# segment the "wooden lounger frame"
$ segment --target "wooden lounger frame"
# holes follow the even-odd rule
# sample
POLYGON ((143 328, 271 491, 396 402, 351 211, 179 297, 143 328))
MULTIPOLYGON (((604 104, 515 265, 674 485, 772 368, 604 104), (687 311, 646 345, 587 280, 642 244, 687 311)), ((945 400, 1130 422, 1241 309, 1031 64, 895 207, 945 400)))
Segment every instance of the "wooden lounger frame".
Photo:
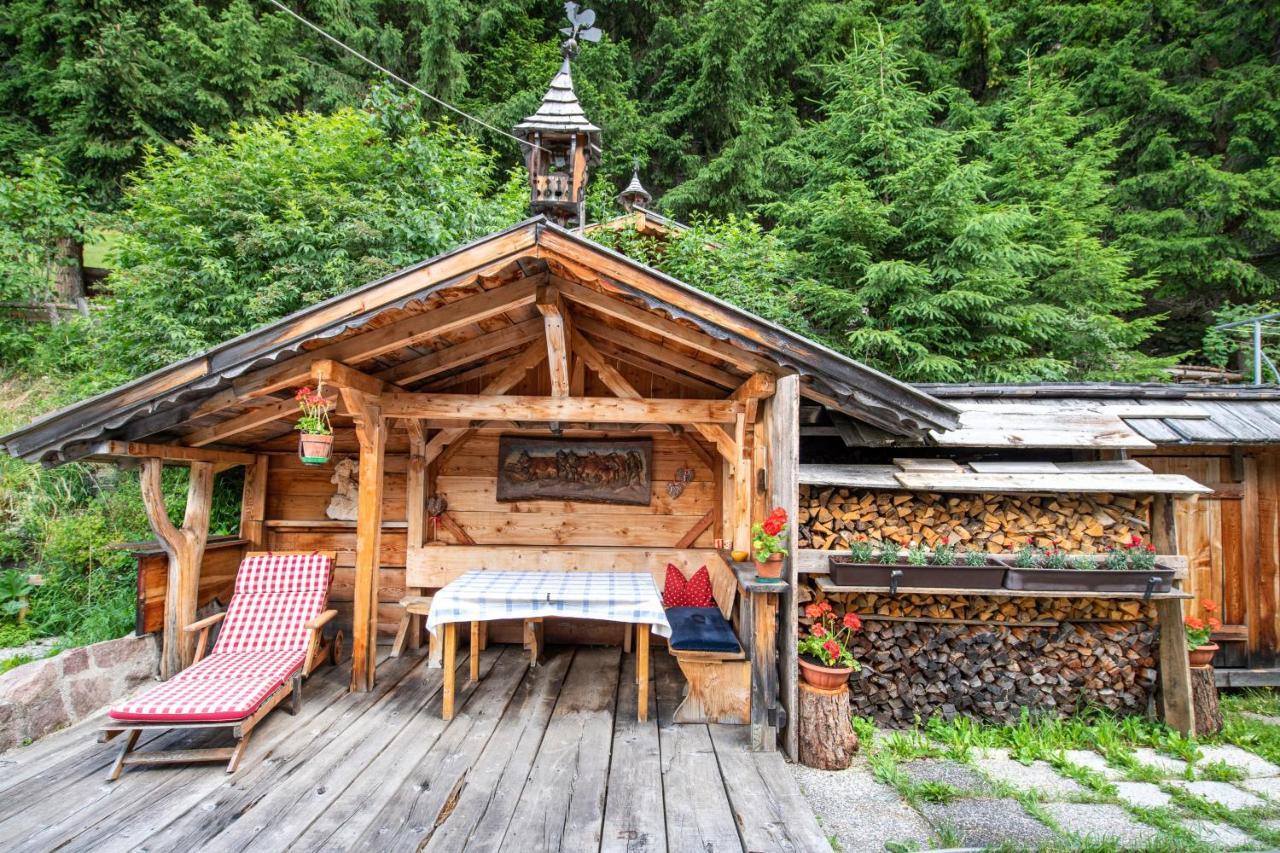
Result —
MULTIPOLYGON (((255 726, 286 699, 293 699, 286 707, 290 714, 297 714, 302 707, 301 687, 303 679, 325 662, 336 665, 341 657, 342 635, 340 631, 330 640, 323 637, 322 628, 337 615, 337 610, 327 609, 307 623, 308 641, 306 656, 300 669, 261 702, 250 715, 240 720, 203 722, 139 722, 123 721, 106 725, 98 731, 98 743, 104 743, 124 734, 124 740, 107 777, 112 782, 118 779, 127 765, 146 765, 227 762, 226 773, 233 773, 237 770, 255 726), (234 746, 211 748, 159 750, 144 752, 135 751, 141 734, 149 730, 193 730, 229 727, 235 740, 234 746)), ((192 666, 204 658, 210 628, 226 617, 223 611, 186 626, 185 632, 199 632, 192 666)), ((244 558, 272 555, 322 555, 336 561, 336 552, 328 551, 247 552, 244 558)))

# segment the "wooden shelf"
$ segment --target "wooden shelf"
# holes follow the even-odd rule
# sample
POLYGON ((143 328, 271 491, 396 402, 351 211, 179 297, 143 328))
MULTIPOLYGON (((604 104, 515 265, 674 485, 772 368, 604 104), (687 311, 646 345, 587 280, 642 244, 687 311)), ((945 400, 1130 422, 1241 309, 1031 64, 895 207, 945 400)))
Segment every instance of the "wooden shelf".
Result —
MULTIPOLYGON (((1083 599, 1098 598, 1143 600, 1142 592, 1086 592, 1036 591, 995 589, 899 588, 896 595, 992 596, 1018 598, 1050 598, 1083 599)), ((891 594, 888 586, 839 586, 828 577, 817 577, 817 586, 826 593, 868 593, 891 594)), ((1190 594, 1176 590, 1168 593, 1154 593, 1149 600, 1177 600, 1194 598, 1190 594)))
MULTIPOLYGON (((318 520, 291 520, 276 519, 264 521, 264 525, 269 528, 280 529, 346 529, 355 530, 357 522, 353 520, 334 520, 330 519, 318 520)), ((408 521, 383 521, 381 525, 382 529, 405 529, 408 525, 408 521)))

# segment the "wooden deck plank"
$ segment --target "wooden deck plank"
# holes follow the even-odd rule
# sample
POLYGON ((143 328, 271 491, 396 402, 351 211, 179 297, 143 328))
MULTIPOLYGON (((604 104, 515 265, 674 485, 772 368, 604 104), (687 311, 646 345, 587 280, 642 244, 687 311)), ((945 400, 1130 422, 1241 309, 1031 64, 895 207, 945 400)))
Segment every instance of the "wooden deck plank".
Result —
POLYGON ((742 726, 709 725, 709 730, 743 846, 748 850, 795 851, 799 853, 822 849, 830 844, 820 830, 812 810, 804 800, 778 753, 754 753, 749 750, 749 740, 742 726), (759 759, 769 756, 776 760, 766 762, 759 759))
POLYGON ((637 721, 638 691, 636 681, 636 656, 627 654, 623 660, 617 703, 604 823, 600 853, 656 853, 667 850, 660 749, 655 691, 651 688, 648 695, 649 712, 646 723, 637 721))
MULTIPOLYGON (((120 782, 107 782, 104 772, 81 787, 51 799, 62 819, 33 834, 29 831, 23 839, 23 849, 105 850, 112 846, 126 849, 190 808, 227 780, 221 764, 200 764, 157 769, 130 768, 120 782), (68 809, 67 802, 75 802, 75 809, 68 809)), ((321 715, 346 690, 341 678, 332 670, 322 672, 303 686, 303 710, 295 716, 280 710, 267 716, 255 730, 240 769, 245 770, 259 763, 286 739, 321 715)), ((230 744, 231 738, 227 730, 211 729, 192 733, 182 740, 196 747, 230 744)), ((95 747, 109 759, 118 751, 117 740, 95 747)))
POLYGON ((167 851, 246 849, 259 834, 278 825, 304 798, 321 796, 331 787, 340 787, 359 770, 369 751, 384 744, 394 731, 441 689, 440 670, 430 670, 422 658, 399 682, 384 677, 369 694, 345 693, 319 721, 285 742, 270 760, 245 773, 237 773, 213 795, 147 839, 144 846, 152 853, 167 851))
POLYGON ((489 742, 467 775, 466 781, 451 812, 424 840, 422 849, 428 853, 452 853, 459 850, 498 851, 526 780, 535 761, 544 734, 573 658, 572 649, 551 649, 543 665, 529 672, 521 683, 489 742))
POLYGON ((682 697, 683 679, 670 655, 654 655, 655 686, 658 700, 659 729, 666 822, 667 848, 671 851, 699 850, 705 853, 720 853, 724 851, 744 851, 707 726, 698 724, 677 724, 673 722, 674 712, 682 697))
POLYGON ((619 675, 620 650, 616 647, 580 648, 576 653, 525 786, 503 841, 503 849, 527 851, 598 850, 603 820, 613 729, 613 720, 619 675))
MULTIPOLYGON (((347 813, 342 805, 349 795, 358 801, 381 781, 374 765, 406 729, 435 720, 440 724, 437 731, 446 725, 441 718, 442 686, 439 670, 428 669, 424 664, 417 672, 428 672, 428 679, 416 684, 402 682, 395 690, 413 695, 418 700, 393 713, 380 712, 376 707, 343 733, 337 744, 340 749, 311 760, 304 769, 305 782, 293 784, 297 795, 291 803, 285 798, 267 808, 256 804, 240 821, 253 823, 256 834, 251 836, 237 832, 234 826, 214 839, 210 849, 223 851, 246 850, 279 851, 287 847, 302 850, 321 849, 321 844, 303 843, 301 839, 320 823, 317 835, 321 837, 334 831, 335 825, 326 819, 334 809, 347 813)), ((481 658, 481 672, 486 675, 503 655, 503 650, 497 649, 481 658)), ((477 685, 468 685, 458 692, 458 700, 465 701, 473 695, 477 685)), ((396 790, 392 784, 382 785, 383 794, 389 796, 396 790)), ((323 849, 340 849, 324 844, 323 849)))
POLYGON ((434 705, 403 729, 380 756, 295 843, 299 850, 417 850, 488 741, 528 668, 518 649, 507 645, 489 654, 499 656, 476 686, 466 707, 450 722, 444 721, 434 705))

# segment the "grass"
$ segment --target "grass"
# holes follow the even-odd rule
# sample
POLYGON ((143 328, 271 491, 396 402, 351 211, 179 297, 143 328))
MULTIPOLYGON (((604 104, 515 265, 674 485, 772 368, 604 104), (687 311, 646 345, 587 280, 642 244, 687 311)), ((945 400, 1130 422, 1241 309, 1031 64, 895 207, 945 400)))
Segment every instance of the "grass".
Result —
POLYGON ((32 656, 23 654, 10 657, 0 661, 0 674, 4 673, 16 668, 21 665, 35 660, 32 656))
MULTIPOLYGON (((971 764, 980 749, 1003 748, 1023 763, 1042 759, 1088 791, 1072 801, 1118 804, 1137 821, 1157 829, 1157 838, 1142 846, 1124 845, 1108 840, 1062 833, 1035 792, 1018 789, 998 779, 991 779, 983 795, 1016 799, 1025 811, 1059 833, 1061 839, 1038 848, 1045 851, 1143 851, 1159 853, 1170 851, 1209 851, 1217 848, 1200 840, 1183 825, 1186 820, 1204 820, 1231 826, 1248 833, 1259 844, 1280 848, 1280 833, 1266 829, 1262 822, 1280 817, 1280 804, 1268 802, 1265 806, 1234 811, 1207 801, 1175 786, 1168 773, 1138 762, 1133 751, 1142 746, 1189 763, 1184 778, 1234 783, 1246 778, 1243 770, 1225 761, 1202 762, 1201 741, 1181 735, 1156 722, 1088 711, 1066 719, 1036 718, 1026 713, 1012 725, 987 725, 970 718, 944 720, 937 716, 905 731, 878 731, 869 719, 853 720, 876 779, 894 787, 906 802, 918 810, 927 803, 949 803, 972 794, 938 782, 914 782, 898 765, 902 762, 925 758, 971 764), (1130 780, 1156 783, 1172 798, 1166 807, 1137 807, 1118 800, 1116 785, 1097 771, 1070 763, 1066 750, 1090 750, 1100 754, 1130 780)), ((1232 743, 1280 765, 1280 726, 1240 716, 1242 711, 1280 717, 1280 692, 1253 690, 1221 698, 1226 722, 1223 732, 1202 743, 1232 743)), ((964 840, 954 828, 945 824, 935 828, 937 847, 961 846, 964 840)), ((903 841, 889 845, 890 850, 911 851, 918 846, 903 841)))

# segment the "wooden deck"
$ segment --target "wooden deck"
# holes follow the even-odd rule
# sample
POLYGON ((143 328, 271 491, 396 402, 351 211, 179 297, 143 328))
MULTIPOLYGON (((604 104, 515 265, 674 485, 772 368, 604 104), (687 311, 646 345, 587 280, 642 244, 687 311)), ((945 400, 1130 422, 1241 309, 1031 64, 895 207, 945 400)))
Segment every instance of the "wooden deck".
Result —
MULTIPOLYGON (((532 671, 519 647, 493 646, 483 654, 481 682, 467 683, 465 654, 460 662, 458 715, 450 724, 441 720, 441 671, 429 669, 419 656, 383 660, 373 693, 349 694, 347 669, 320 669, 304 688, 304 709, 296 717, 278 709, 257 729, 239 772, 229 777, 220 765, 129 769, 116 784, 105 780, 116 746, 93 742, 93 720, 0 757, 0 850, 188 851, 201 850, 544 851, 818 851, 831 849, 779 754, 748 753, 745 727, 671 724, 683 684, 669 655, 654 653, 649 723, 636 722, 635 658, 611 647, 550 648, 545 664, 532 671)), ((199 732, 188 736, 157 735, 168 747, 221 744, 223 733, 199 732)))

